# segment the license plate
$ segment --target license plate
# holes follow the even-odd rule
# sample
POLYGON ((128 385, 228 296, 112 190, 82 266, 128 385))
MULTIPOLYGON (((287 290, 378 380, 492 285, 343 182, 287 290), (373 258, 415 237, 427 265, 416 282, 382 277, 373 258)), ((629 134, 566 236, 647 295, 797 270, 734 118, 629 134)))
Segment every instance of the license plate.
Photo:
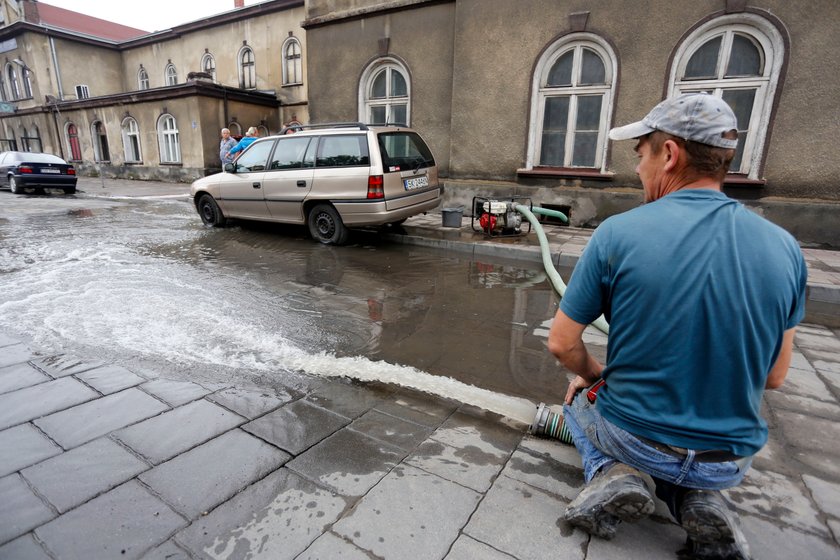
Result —
POLYGON ((40 173, 55 174, 60 174, 61 170, 60 169, 52 168, 42 168, 40 173))
POLYGON ((409 179, 404 179, 405 190, 413 190, 429 186, 428 176, 422 176, 418 177, 409 179))

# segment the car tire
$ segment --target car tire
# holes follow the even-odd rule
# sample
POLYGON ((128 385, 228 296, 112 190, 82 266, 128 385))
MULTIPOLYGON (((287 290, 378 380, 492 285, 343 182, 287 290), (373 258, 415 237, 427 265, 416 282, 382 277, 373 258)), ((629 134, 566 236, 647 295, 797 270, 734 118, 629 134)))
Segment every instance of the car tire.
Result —
POLYGON ((211 195, 204 194, 199 200, 197 204, 197 210, 203 222, 206 226, 217 227, 225 227, 227 220, 216 202, 211 195))
POLYGON ((22 189, 18 184, 15 177, 10 175, 9 180, 9 186, 12 194, 22 194, 23 190, 22 189))
POLYGON ((68 188, 64 188, 63 190, 65 194, 75 194, 76 192, 76 188, 74 187, 70 187, 68 188))
POLYGON ((331 245, 341 245, 345 244, 349 236, 349 232, 338 213, 333 206, 326 204, 321 204, 314 207, 310 212, 308 216, 308 225, 311 236, 316 240, 324 244, 331 245))

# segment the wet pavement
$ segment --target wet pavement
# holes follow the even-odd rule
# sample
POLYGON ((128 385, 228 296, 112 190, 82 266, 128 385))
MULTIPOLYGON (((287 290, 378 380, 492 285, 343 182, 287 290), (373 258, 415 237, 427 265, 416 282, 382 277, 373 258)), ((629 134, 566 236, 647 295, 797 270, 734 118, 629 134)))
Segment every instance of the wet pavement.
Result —
MULTIPOLYGON (((171 375, 166 367, 133 371, 107 359, 48 351, 24 335, 0 332, 0 558, 352 558, 502 559, 506 558, 677 559, 685 537, 661 506, 649 520, 621 527, 615 541, 593 539, 562 521, 562 511, 583 485, 579 459, 573 447, 525 435, 526 424, 455 400, 379 382, 364 383, 292 373, 274 377, 235 378, 233 383, 171 375)), ((743 484, 727 494, 739 510, 755 559, 838 558, 840 548, 840 337, 834 329, 810 322, 799 328, 792 368, 782 390, 767 392, 763 404, 771 435, 743 484)), ((490 240, 471 231, 467 217, 461 229, 441 228, 439 213, 410 219, 393 241, 482 255, 481 259, 535 259, 535 236, 490 240)), ((840 282, 837 253, 809 248, 809 313, 833 318, 840 282)), ((586 231, 550 226, 553 259, 571 267, 588 239, 586 231)), ((106 186, 120 194, 130 182, 109 181, 106 186)), ((603 347, 603 339, 593 332, 589 341, 603 347)), ((132 186, 132 195, 155 186, 132 186)))

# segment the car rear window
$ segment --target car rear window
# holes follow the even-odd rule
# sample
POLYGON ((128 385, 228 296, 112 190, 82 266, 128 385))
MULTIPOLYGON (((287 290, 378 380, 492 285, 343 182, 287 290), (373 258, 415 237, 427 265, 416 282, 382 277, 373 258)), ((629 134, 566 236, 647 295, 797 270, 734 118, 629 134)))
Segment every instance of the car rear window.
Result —
POLYGON ((25 154, 19 154, 18 161, 23 161, 35 163, 57 163, 62 164, 66 162, 58 157, 50 154, 38 153, 27 153, 25 154))
POLYGON ((365 166, 370 164, 369 153, 365 135, 336 135, 334 136, 321 136, 316 159, 316 167, 332 167, 365 166))
POLYGON ((402 170, 434 166, 435 162, 430 150, 418 133, 398 131, 378 134, 378 140, 383 160, 383 167, 385 172, 397 172, 402 170))

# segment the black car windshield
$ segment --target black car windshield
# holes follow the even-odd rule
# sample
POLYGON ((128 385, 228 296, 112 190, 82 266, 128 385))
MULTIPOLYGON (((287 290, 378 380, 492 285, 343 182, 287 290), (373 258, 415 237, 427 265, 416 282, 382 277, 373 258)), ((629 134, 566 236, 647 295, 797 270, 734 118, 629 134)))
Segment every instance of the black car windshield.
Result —
POLYGON ((401 132, 383 133, 377 135, 382 155, 384 172, 394 172, 432 166, 436 164, 429 148, 416 132, 401 132))

